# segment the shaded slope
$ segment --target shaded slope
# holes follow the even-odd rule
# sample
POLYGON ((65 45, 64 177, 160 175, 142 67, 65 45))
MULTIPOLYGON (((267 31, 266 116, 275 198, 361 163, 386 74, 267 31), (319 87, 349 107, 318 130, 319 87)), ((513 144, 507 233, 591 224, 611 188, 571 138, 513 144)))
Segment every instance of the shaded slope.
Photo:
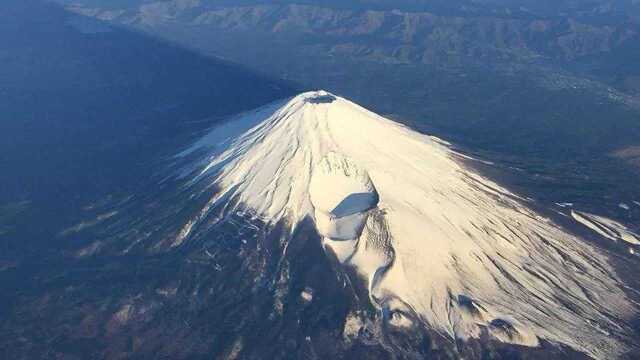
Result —
POLYGON ((46 242, 69 221, 83 212, 80 208, 93 201, 139 186, 149 176, 151 164, 190 135, 222 117, 264 104, 289 93, 288 85, 250 72, 241 67, 205 57, 155 39, 72 14, 53 4, 34 0, 11 0, 3 4, 0 15, 0 93, 3 99, 0 103, 0 203, 30 202, 30 217, 40 221, 37 229, 28 226, 26 221, 20 225, 28 234, 13 235, 6 249, 13 250, 33 242, 46 242))

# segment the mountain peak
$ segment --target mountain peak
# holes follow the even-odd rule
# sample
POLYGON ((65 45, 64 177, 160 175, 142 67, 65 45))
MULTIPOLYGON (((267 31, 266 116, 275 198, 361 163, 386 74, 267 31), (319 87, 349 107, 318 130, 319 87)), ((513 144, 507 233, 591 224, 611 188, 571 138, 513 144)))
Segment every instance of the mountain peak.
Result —
POLYGON ((528 346, 537 346, 542 339, 572 347, 595 357, 602 357, 624 351, 624 340, 609 319, 613 316, 622 317, 632 313, 632 308, 605 256, 528 207, 527 203, 503 187, 470 169, 453 151, 428 137, 382 117, 347 100, 324 91, 313 91, 246 113, 211 131, 182 155, 197 151, 206 154, 197 164, 194 181, 208 182, 220 190, 193 220, 187 224, 174 244, 182 244, 216 204, 225 203, 254 214, 268 224, 284 222, 292 232, 306 219, 313 219, 327 254, 333 254, 346 267, 354 268, 366 284, 373 305, 391 314, 397 326, 425 326, 453 339, 488 338, 528 346))
POLYGON ((303 93, 298 96, 305 101, 314 104, 325 104, 334 102, 337 98, 336 96, 326 91, 322 90, 318 90, 316 91, 312 91, 303 93))

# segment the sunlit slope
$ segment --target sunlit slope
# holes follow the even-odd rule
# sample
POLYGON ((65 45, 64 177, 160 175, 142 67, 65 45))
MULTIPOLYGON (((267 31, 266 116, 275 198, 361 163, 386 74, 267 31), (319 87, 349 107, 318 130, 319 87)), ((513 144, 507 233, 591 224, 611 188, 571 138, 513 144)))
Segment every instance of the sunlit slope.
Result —
POLYGON ((305 218, 314 220, 327 254, 335 254, 344 265, 354 267, 367 283, 372 303, 388 315, 391 325, 405 327, 420 325, 454 339, 485 338, 528 346, 537 346, 541 339, 566 345, 597 358, 604 358, 625 352, 626 320, 634 311, 605 256, 529 208, 524 200, 467 167, 459 156, 441 143, 377 115, 351 102, 324 92, 311 92, 243 115, 213 130, 179 157, 206 154, 194 163, 197 175, 192 182, 206 181, 220 190, 186 225, 174 242, 174 247, 183 244, 212 207, 222 204, 253 213, 269 225, 285 220, 292 232, 305 218))

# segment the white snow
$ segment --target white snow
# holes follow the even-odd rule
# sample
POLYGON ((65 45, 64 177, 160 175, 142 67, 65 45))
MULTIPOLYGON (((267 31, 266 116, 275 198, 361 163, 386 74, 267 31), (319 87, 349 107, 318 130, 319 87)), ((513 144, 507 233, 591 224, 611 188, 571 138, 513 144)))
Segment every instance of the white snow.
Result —
POLYGON ((444 145, 339 97, 323 92, 309 92, 244 115, 215 129, 179 156, 208 151, 204 162, 196 162, 202 169, 194 181, 209 181, 221 191, 188 223, 175 243, 179 244, 188 239, 191 229, 201 221, 213 206, 234 198, 236 206, 250 209, 271 224, 284 220, 293 229, 305 218, 315 219, 325 247, 337 253, 339 260, 357 269, 369 283, 371 302, 394 313, 397 305, 388 299, 396 297, 407 303, 430 328, 452 338, 466 339, 479 336, 483 331, 502 341, 536 347, 539 338, 567 345, 596 358, 609 358, 627 351, 624 338, 627 331, 614 320, 630 317, 635 311, 607 259, 599 251, 528 208, 522 199, 466 167, 457 154, 444 145), (342 224, 334 223, 336 204, 352 193, 373 194, 375 189, 380 201, 356 201, 343 217, 356 216, 342 224), (335 170, 323 175, 323 160, 329 163, 343 163, 355 176, 335 176, 335 170), (603 335, 602 328, 614 329, 603 335), (358 232, 359 238, 347 239, 358 232))
POLYGON ((554 203, 558 206, 564 208, 569 207, 573 207, 574 204, 572 203, 565 202, 563 203, 554 203))
POLYGON ((303 301, 307 302, 307 303, 312 301, 313 297, 313 291, 312 289, 307 287, 301 293, 301 297, 303 300, 303 301))
POLYGON ((366 171, 360 168, 349 159, 339 154, 330 152, 314 167, 309 187, 309 198, 314 208, 315 222, 320 234, 332 240, 353 240, 359 237, 367 219, 368 211, 378 204, 378 195, 366 171))
POLYGON ((572 217, 579 222, 605 238, 615 241, 621 240, 634 245, 640 245, 640 236, 634 233, 624 225, 613 220, 600 216, 583 212, 572 211, 572 217))
POLYGON ((133 314, 133 305, 131 304, 125 304, 113 315, 113 319, 118 323, 123 325, 127 323, 130 319, 133 314))

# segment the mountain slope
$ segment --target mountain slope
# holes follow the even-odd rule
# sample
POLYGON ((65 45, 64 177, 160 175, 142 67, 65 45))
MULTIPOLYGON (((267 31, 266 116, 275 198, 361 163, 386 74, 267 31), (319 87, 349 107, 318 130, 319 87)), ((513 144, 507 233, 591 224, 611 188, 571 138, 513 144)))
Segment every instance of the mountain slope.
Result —
MULTIPOLYGON (((134 163, 123 160, 122 166, 139 166, 134 170, 148 173, 136 187, 129 186, 75 210, 84 216, 50 237, 50 247, 39 246, 33 256, 5 258, 0 263, 0 280, 7 290, 0 295, 0 355, 22 360, 36 357, 85 358, 162 357, 181 358, 278 358, 439 359, 588 358, 637 353, 634 325, 637 258, 627 250, 638 251, 637 245, 612 236, 623 231, 621 225, 581 212, 585 219, 559 216, 547 219, 531 208, 536 206, 475 172, 470 165, 476 163, 448 148, 444 142, 412 131, 327 92, 313 92, 273 103, 214 124, 202 137, 180 136, 169 142, 148 141, 167 158, 134 163), (597 241, 592 247, 557 225, 573 225, 581 237, 597 241), (598 240, 597 233, 606 224, 609 237, 598 240)), ((27 221, 40 218, 25 217, 18 207, 3 207, 3 222, 15 214, 27 221)), ((624 228, 626 239, 635 229, 624 228)))
POLYGON ((358 273, 368 289, 371 301, 391 327, 405 328, 424 327, 454 340, 485 339, 535 347, 544 341, 565 345, 595 358, 606 358, 632 350, 629 321, 638 311, 622 290, 623 285, 605 255, 529 208, 527 202, 470 169, 461 157, 437 141, 378 116, 346 100, 324 92, 311 92, 249 113, 213 130, 193 146, 178 155, 179 161, 189 160, 195 167, 182 169, 184 177, 192 174, 191 183, 215 188, 215 194, 185 225, 173 241, 172 246, 182 246, 196 233, 205 233, 238 212, 269 226, 284 223, 290 234, 295 234, 301 224, 313 219, 327 254, 358 273))

